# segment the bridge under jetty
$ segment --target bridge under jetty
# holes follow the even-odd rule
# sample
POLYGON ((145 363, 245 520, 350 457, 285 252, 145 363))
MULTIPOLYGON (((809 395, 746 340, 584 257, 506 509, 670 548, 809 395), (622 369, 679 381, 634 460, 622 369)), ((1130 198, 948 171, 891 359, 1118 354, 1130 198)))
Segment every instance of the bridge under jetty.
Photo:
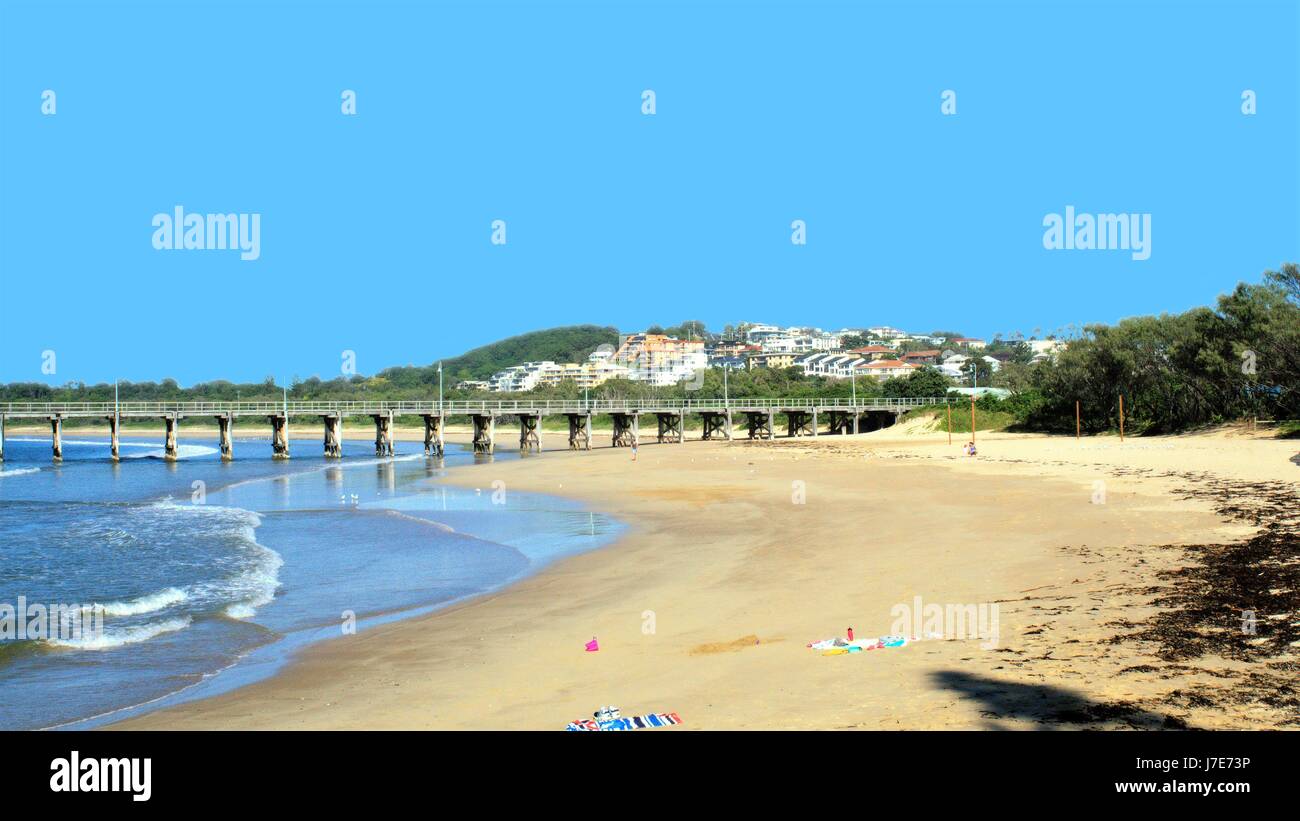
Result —
POLYGON ((641 417, 655 417, 657 443, 685 443, 685 417, 700 416, 702 423, 701 440, 733 440, 738 422, 748 440, 770 440, 777 436, 777 416, 785 416, 786 437, 857 433, 891 426, 903 412, 920 407, 950 404, 951 398, 850 398, 630 400, 528 400, 215 402, 0 403, 0 462, 4 452, 5 419, 43 419, 51 425, 53 459, 62 461, 62 427, 64 419, 91 418, 108 421, 111 459, 118 460, 121 419, 160 419, 164 426, 164 459, 177 459, 178 421, 188 417, 207 417, 216 423, 222 460, 233 460, 233 422, 240 417, 257 417, 270 423, 273 459, 289 459, 289 418, 316 417, 322 421, 324 458, 341 458, 343 418, 370 417, 374 423, 376 456, 392 456, 394 421, 397 417, 418 417, 423 420, 425 454, 443 456, 445 423, 451 416, 471 420, 474 452, 494 453, 499 419, 518 421, 520 451, 542 451, 542 418, 561 415, 568 419, 568 449, 591 450, 593 437, 592 418, 602 414, 612 418, 612 447, 631 447, 641 443, 641 417))

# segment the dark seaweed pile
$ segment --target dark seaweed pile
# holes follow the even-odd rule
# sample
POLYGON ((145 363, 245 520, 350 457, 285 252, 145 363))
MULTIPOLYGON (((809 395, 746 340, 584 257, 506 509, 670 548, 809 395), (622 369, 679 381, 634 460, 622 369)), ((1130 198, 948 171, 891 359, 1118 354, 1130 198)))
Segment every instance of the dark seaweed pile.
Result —
MULTIPOLYGON (((1257 534, 1236 543, 1182 546, 1190 562, 1185 567, 1159 573, 1160 585, 1136 591, 1150 594, 1159 611, 1141 623, 1123 622, 1116 625, 1128 629, 1111 640, 1115 643, 1134 641, 1154 642, 1157 656, 1167 663, 1161 671, 1169 679, 1196 672, 1234 680, 1229 688, 1197 684, 1169 692, 1163 702, 1186 708, 1216 708, 1231 705, 1260 705, 1289 712, 1285 724, 1300 724, 1300 692, 1297 688, 1299 665, 1293 658, 1300 635, 1300 497, 1292 486, 1261 482, 1235 482, 1200 474, 1186 474, 1187 485, 1176 492, 1184 498, 1209 500, 1220 515, 1259 527, 1257 534), (1200 670, 1186 663, 1208 656, 1261 664, 1247 673, 1200 670), (1245 615, 1253 612, 1253 633, 1245 615)), ((1147 672, 1156 669, 1143 665, 1124 672, 1147 672)))
POLYGON ((1177 491, 1181 497, 1209 500, 1220 515, 1261 527, 1257 534, 1238 543, 1183 546, 1190 561, 1187 566, 1158 574, 1162 584, 1150 590, 1160 611, 1130 632, 1116 637, 1115 641, 1141 640, 1157 643, 1159 657, 1168 661, 1185 661, 1211 654, 1247 662, 1271 658, 1293 651, 1290 645, 1300 640, 1297 616, 1300 611, 1300 498, 1292 487, 1261 482, 1246 483, 1196 477, 1200 480, 1177 491), (1253 613, 1253 633, 1248 631, 1247 613, 1253 613))

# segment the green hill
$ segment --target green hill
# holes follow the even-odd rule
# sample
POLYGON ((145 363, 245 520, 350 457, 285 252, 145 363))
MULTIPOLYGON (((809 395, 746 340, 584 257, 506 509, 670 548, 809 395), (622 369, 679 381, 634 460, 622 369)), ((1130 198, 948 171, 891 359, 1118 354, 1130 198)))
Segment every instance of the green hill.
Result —
MULTIPOLYGON (((554 328, 526 333, 483 346, 443 362, 445 385, 451 386, 463 380, 484 380, 499 370, 528 361, 581 362, 601 344, 618 345, 618 332, 616 328, 591 325, 581 325, 554 328)), ((379 375, 398 388, 437 384, 437 365, 433 364, 420 367, 395 367, 382 370, 379 375)))

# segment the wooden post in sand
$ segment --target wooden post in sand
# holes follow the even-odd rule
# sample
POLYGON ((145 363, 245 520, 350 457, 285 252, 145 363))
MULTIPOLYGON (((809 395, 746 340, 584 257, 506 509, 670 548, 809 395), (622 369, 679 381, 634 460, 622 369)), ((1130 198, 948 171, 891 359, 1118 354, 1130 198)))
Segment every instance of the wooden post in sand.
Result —
POLYGON ((1076 440, 1080 439, 1081 427, 1080 401, 1076 400, 1076 440))
POLYGON ((1122 393, 1119 397, 1119 430, 1120 442, 1123 443, 1124 433, 1124 405, 1122 393))
POLYGON ((975 441, 975 435, 976 423, 975 419, 976 415, 975 410, 975 397, 972 392, 971 399, 971 443, 975 441))
POLYGON ((947 408, 948 440, 948 444, 952 445, 952 410, 950 404, 946 402, 947 408))

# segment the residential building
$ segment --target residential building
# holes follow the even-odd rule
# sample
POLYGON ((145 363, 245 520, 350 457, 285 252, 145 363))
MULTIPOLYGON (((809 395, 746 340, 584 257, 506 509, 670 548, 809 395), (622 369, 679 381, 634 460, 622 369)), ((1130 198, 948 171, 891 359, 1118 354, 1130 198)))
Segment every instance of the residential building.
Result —
POLYGON ((743 370, 747 369, 747 361, 746 357, 734 356, 732 357, 711 357, 708 362, 709 367, 713 367, 722 368, 728 370, 743 370))
POLYGON ((762 346, 770 340, 779 339, 788 339, 791 335, 784 329, 774 325, 754 324, 746 328, 746 339, 748 343, 762 346))
POLYGON ((626 336, 612 358, 613 363, 628 368, 628 378, 657 385, 668 385, 693 378, 696 372, 707 367, 708 361, 703 341, 677 339, 661 334, 640 333, 626 336))
MULTIPOLYGON (((939 368, 944 375, 953 378, 962 378, 966 376, 963 370, 972 357, 958 354, 945 358, 939 368)), ((989 364, 992 371, 997 372, 1003 364, 991 356, 984 356, 980 358, 989 364)))
POLYGON ((1055 356, 1056 353, 1064 348, 1066 343, 1062 340, 1045 339, 1047 340, 1028 340, 1026 343, 1030 348, 1033 354, 1032 361, 1036 362, 1045 360, 1055 356))
POLYGON ((737 341, 725 341, 706 346, 706 352, 708 359, 708 363, 711 367, 723 360, 730 359, 742 359, 752 353, 756 353, 762 351, 761 346, 737 341))
POLYGON ((859 372, 879 380, 900 376, 906 376, 922 366, 895 359, 883 359, 866 363, 859 372))
POLYGON ((629 378, 628 368, 609 361, 605 357, 593 355, 596 359, 580 364, 573 363, 559 364, 552 361, 527 362, 504 369, 493 375, 485 384, 487 389, 497 392, 524 392, 538 387, 555 386, 571 380, 580 388, 593 388, 612 378, 629 378))
POLYGON ((495 392, 518 392, 530 390, 537 386, 543 369, 556 367, 553 361, 541 361, 539 362, 527 362, 504 369, 492 375, 488 381, 489 389, 495 392))
POLYGON ((572 381, 580 388, 588 389, 597 387, 610 379, 619 378, 630 378, 627 367, 603 360, 579 364, 569 363, 542 369, 536 381, 536 386, 556 386, 566 381, 572 381))
POLYGON ((976 350, 983 349, 986 345, 984 340, 976 338, 967 338, 962 337, 958 338, 953 338, 946 341, 950 344, 966 348, 970 350, 976 350))
POLYGON ((748 369, 761 368, 784 368, 793 367, 796 357, 794 353, 763 352, 748 355, 746 362, 748 369))
POLYGON ((932 365, 937 364, 941 351, 937 350, 923 350, 906 353, 899 357, 902 361, 910 364, 923 365, 932 365))
POLYGON ((849 353, 857 354, 869 360, 878 360, 895 357, 896 353, 893 348, 883 345, 874 345, 874 344, 850 350, 849 353))
POLYGON ((848 378, 867 364, 869 360, 860 355, 852 353, 831 352, 809 354, 795 360, 793 365, 802 369, 805 375, 833 378, 848 378))

